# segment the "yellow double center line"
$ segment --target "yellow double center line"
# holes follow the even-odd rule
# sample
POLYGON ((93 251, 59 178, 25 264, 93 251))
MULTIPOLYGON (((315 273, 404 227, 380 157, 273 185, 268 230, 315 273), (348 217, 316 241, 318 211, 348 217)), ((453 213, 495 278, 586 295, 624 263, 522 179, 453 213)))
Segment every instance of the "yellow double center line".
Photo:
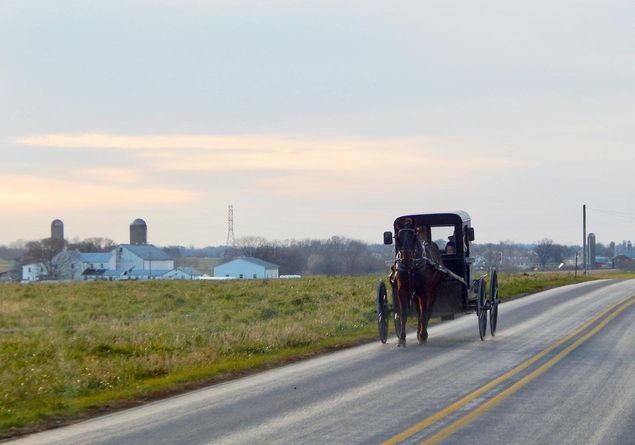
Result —
POLYGON ((594 317, 571 333, 509 371, 450 405, 382 443, 382 445, 397 444, 407 439, 466 406, 470 402, 483 395, 520 373, 568 341, 580 334, 602 318, 607 317, 591 330, 545 363, 494 397, 474 409, 464 416, 443 428, 421 443, 427 445, 436 444, 453 434, 461 428, 469 424, 540 375, 544 373, 572 351, 588 340, 628 307, 635 303, 635 295, 624 301, 616 303, 594 317))

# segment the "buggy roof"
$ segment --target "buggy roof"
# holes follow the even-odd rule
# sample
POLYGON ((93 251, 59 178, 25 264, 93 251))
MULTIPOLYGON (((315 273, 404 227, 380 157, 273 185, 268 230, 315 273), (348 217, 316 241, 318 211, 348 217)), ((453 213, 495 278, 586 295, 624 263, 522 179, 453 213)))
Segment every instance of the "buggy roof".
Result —
POLYGON ((394 224, 395 229, 402 227, 403 223, 407 218, 411 218, 416 226, 426 225, 428 226, 451 225, 460 225, 461 227, 466 226, 471 227, 471 218, 467 212, 459 210, 459 211, 436 212, 432 213, 404 215, 395 219, 394 224))

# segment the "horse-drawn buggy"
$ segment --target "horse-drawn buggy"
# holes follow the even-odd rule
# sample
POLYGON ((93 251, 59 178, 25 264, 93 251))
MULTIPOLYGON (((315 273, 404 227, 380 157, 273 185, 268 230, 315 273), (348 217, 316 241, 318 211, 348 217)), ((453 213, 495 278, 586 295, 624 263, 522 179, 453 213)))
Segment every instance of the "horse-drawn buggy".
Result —
POLYGON ((427 327, 430 316, 439 316, 443 319, 453 319, 455 315, 474 311, 477 315, 480 339, 484 339, 487 328, 487 312, 490 312, 489 323, 491 335, 495 335, 499 305, 497 274, 494 269, 474 279, 471 270, 473 260, 470 256, 470 244, 475 238, 469 215, 463 211, 399 216, 394 222, 392 231, 384 232, 384 244, 395 244, 395 259, 390 271, 389 279, 393 304, 389 304, 385 282, 380 280, 377 287, 377 315, 380 341, 386 343, 388 335, 388 320, 392 311, 399 346, 406 346, 406 320, 411 309, 416 310, 418 321, 417 338, 420 343, 428 339, 427 327), (489 289, 486 284, 489 278, 489 289))

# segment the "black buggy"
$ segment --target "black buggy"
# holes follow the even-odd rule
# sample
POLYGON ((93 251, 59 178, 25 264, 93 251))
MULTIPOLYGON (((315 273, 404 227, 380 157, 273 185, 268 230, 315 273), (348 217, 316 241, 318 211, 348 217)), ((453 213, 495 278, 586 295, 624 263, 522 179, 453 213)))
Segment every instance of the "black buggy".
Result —
MULTIPOLYGON (((455 315, 474 311, 477 315, 480 339, 484 339, 487 328, 487 312, 490 312, 490 329, 491 335, 495 334, 497 324, 499 300, 497 274, 496 270, 492 269, 476 278, 472 274, 472 266, 473 260, 470 256, 470 244, 475 238, 469 214, 463 211, 408 215, 401 216, 394 221, 393 231, 384 232, 384 244, 392 244, 395 238, 395 256, 400 250, 399 232, 405 222, 414 226, 418 237, 424 242, 434 246, 442 257, 442 264, 432 264, 442 275, 431 310, 431 315, 446 319, 454 319, 455 315), (489 280, 489 289, 486 285, 489 280)), ((389 277, 392 293, 392 304, 389 303, 385 283, 382 279, 377 286, 377 316, 380 340, 385 344, 388 336, 388 320, 393 312, 395 319, 395 328, 399 338, 401 329, 398 325, 394 308, 397 307, 396 285, 393 266, 389 277)))

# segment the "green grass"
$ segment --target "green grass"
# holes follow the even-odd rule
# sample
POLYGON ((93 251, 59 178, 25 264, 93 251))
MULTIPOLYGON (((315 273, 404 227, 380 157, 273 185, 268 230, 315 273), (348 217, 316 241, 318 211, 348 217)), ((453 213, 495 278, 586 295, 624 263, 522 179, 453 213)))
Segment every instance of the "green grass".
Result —
POLYGON ((373 277, 307 278, 300 280, 205 282, 110 282, 24 285, 14 284, 0 286, 0 435, 14 427, 25 427, 60 417, 76 416, 88 410, 127 400, 150 397, 157 392, 173 391, 181 385, 210 381, 284 362, 293 358, 371 337, 374 331, 373 277))
POLYGON ((586 281, 611 278, 618 279, 630 279, 635 278, 635 273, 630 273, 615 271, 593 271, 595 272, 586 276, 579 272, 577 277, 571 272, 537 272, 510 274, 506 273, 499 274, 499 292, 502 296, 503 300, 541 291, 552 288, 586 281))
MULTIPOLYGON (((8 284, 0 287, 0 437, 107 409, 124 406, 287 362, 336 348, 374 339, 376 334, 375 309, 375 286, 379 276, 361 277, 309 277, 298 280, 255 280, 216 282, 98 282, 94 283, 8 284)), ((505 297, 574 282, 573 276, 549 274, 500 275, 500 293, 505 297)), ((594 275, 584 279, 596 279, 604 276, 594 275)))
POLYGON ((572 275, 565 273, 546 273, 540 272, 538 273, 506 274, 502 272, 499 276, 499 291, 503 299, 517 297, 528 293, 532 293, 551 288, 589 280, 596 279, 590 276, 585 277, 579 276, 576 278, 572 275))

